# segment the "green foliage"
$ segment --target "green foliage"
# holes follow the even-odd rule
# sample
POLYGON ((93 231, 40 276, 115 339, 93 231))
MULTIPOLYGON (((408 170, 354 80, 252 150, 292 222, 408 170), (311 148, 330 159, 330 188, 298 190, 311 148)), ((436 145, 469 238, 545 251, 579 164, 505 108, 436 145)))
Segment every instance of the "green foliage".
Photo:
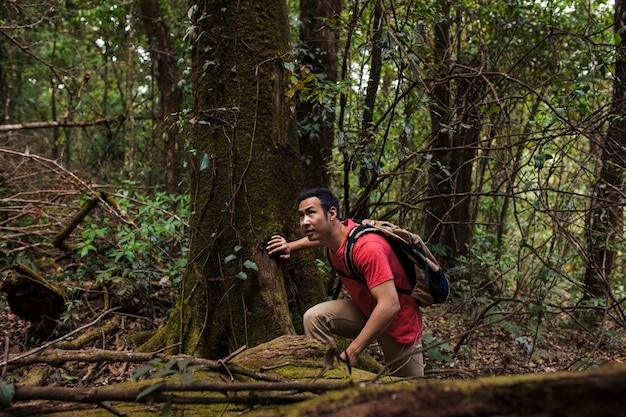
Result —
POLYGON ((452 352, 453 348, 447 343, 438 343, 433 334, 423 334, 422 338, 422 342, 424 346, 424 352, 426 369, 439 369, 443 367, 447 364, 453 363, 452 352))
POLYGON ((4 381, 0 381, 0 408, 5 408, 9 406, 13 398, 15 391, 14 384, 11 384, 4 381))
MULTIPOLYGON (((137 381, 144 377, 149 380, 159 380, 159 382, 149 385, 138 394, 136 401, 148 396, 158 390, 165 385, 164 378, 176 377, 183 386, 190 386, 194 381, 194 371, 204 368, 202 365, 192 365, 193 357, 185 357, 181 359, 172 359, 164 362, 160 359, 154 359, 147 365, 140 367, 133 372, 132 379, 137 381)), ((171 403, 167 402, 163 407, 161 415, 165 416, 169 414, 171 407, 171 403)))
MULTIPOLYGON (((138 294, 150 301, 150 295, 156 286, 177 288, 180 284, 187 262, 188 241, 187 220, 189 213, 188 196, 174 195, 160 191, 148 196, 130 182, 113 195, 121 210, 114 217, 109 210, 98 206, 81 225, 75 241, 76 255, 82 260, 80 265, 72 274, 67 269, 55 278, 60 280, 75 279, 91 279, 97 284, 102 284, 119 295, 138 294)), ((71 307, 64 319, 70 319, 71 307)), ((151 302, 141 304, 149 306, 151 302)), ((80 302, 78 299, 69 302, 80 302)))
POLYGON ((257 264, 253 261, 248 259, 242 260, 240 258, 240 252, 243 247, 241 245, 237 245, 233 248, 233 252, 224 258, 224 264, 227 265, 232 262, 236 260, 240 260, 239 267, 239 271, 235 275, 235 277, 243 281, 248 280, 248 273, 251 271, 258 272, 259 270, 257 264))
MULTIPOLYGON (((335 84, 301 61, 315 62, 315 53, 298 44, 298 2, 288 2, 294 48, 292 62, 283 65, 289 84, 282 95, 290 101, 313 103, 315 117, 298 119, 298 136, 314 142, 332 114, 337 135, 331 161, 324 161, 337 191, 351 210, 358 201, 360 212, 424 232, 426 213, 432 212, 433 192, 443 182, 457 179, 459 167, 470 167, 469 189, 461 194, 468 206, 464 232, 473 238, 461 257, 444 266, 451 277, 454 294, 473 317, 499 298, 526 302, 520 310, 499 306, 490 318, 524 350, 542 334, 546 317, 573 306, 584 308, 583 321, 594 319, 605 308, 615 308, 614 301, 589 297, 583 292, 590 237, 597 225, 589 224, 589 210, 600 189, 613 187, 599 182, 607 125, 623 118, 612 105, 617 45, 624 33, 613 33, 611 2, 548 2, 403 2, 386 5, 383 22, 374 22, 374 2, 355 1, 327 23, 338 28, 340 78, 335 84), (443 22, 450 33, 446 54, 449 66, 441 69, 435 43, 435 27, 443 22), (371 80, 374 47, 381 47, 381 79, 371 80), (446 158, 431 147, 436 133, 447 133, 446 158), (374 108, 364 108, 370 80, 378 82, 374 108), (455 139, 472 128, 477 130, 473 143, 459 147, 455 139), (432 91, 446 85, 449 103, 439 103, 432 91), (365 112, 372 110, 372 125, 364 127, 365 112), (475 90, 464 90, 469 83, 483 84, 475 90), (520 321, 504 319, 515 310, 520 321), (449 110, 446 121, 434 122, 449 110)), ((17 146, 9 134, 2 147, 12 145, 50 156, 95 184, 125 184, 116 195, 122 215, 98 207, 71 238, 81 265, 58 274, 57 279, 92 280, 115 288, 120 294, 138 291, 148 295, 154 282, 178 286, 186 264, 189 199, 138 187, 160 183, 163 137, 156 124, 160 98, 154 82, 157 66, 148 52, 136 8, 129 2, 60 1, 52 10, 44 3, 0 2, 0 26, 5 27, 0 45, 0 93, 8 122, 68 121, 86 125, 41 130, 21 136, 17 146)), ((5 187, 9 175, 2 172, 0 225, 9 224, 0 240, 0 260, 4 263, 19 261, 35 268, 45 262, 22 249, 42 243, 36 231, 60 210, 53 207, 37 208, 43 216, 29 215, 36 198, 5 187), (29 240, 14 243, 15 230, 36 230, 29 240)), ((187 104, 191 102, 192 86, 186 81, 191 71, 188 52, 204 39, 190 20, 207 18, 197 6, 175 1, 161 2, 175 47, 187 104)), ((258 268, 237 246, 223 260, 242 281, 258 268)), ((615 267, 605 279, 616 301, 626 294, 623 271, 615 267)), ((205 148, 188 152, 198 173, 211 170, 216 162, 205 148)), ((177 115, 179 128, 209 127, 208 122, 188 108, 177 115)), ((623 260, 623 228, 617 227, 607 237, 616 262, 623 260)), ((426 239, 439 256, 451 254, 451 248, 440 244, 441 227, 426 239)), ((194 67, 207 74, 218 65, 216 61, 197 62, 194 67)), ((216 111, 240 109, 232 103, 216 111)), ((456 198, 454 186, 444 198, 456 198)), ((439 219, 443 227, 455 222, 439 219)), ((302 155, 307 164, 313 155, 302 155)), ((558 320, 572 320, 561 313, 558 320)))

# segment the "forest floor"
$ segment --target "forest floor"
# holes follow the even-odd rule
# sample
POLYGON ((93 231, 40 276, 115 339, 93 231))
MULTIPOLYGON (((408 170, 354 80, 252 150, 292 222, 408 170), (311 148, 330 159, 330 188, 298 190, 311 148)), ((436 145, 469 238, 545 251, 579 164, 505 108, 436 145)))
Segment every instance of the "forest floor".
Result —
MULTIPOLYGON (((540 322, 529 322, 524 314, 503 314, 502 310, 492 316, 454 298, 444 305, 424 310, 424 348, 426 355, 426 377, 432 379, 469 379, 488 376, 587 370, 606 363, 622 363, 626 360, 624 331, 606 329, 594 332, 584 331, 561 314, 545 315, 540 322)), ((18 385, 81 388, 115 385, 130 381, 135 370, 146 364, 125 362, 88 362, 72 361, 73 349, 87 351, 92 348, 131 352, 167 320, 169 310, 173 307, 176 291, 169 288, 152 289, 151 294, 126 292, 120 297, 120 291, 104 291, 83 281, 73 292, 74 299, 59 320, 56 328, 46 341, 34 340, 32 324, 14 314, 4 296, 0 296, 0 352, 4 352, 4 361, 15 355, 40 349, 64 349, 64 358, 71 358, 59 365, 37 363, 18 367, 10 365, 1 369, 0 381, 14 382, 18 385), (70 345, 83 339, 82 344, 70 345)), ((313 404, 309 415, 341 416, 370 415, 372 410, 380 410, 379 415, 407 416, 407 410, 416 409, 415 395, 380 396, 348 409, 339 408, 329 413, 325 402, 313 404), (368 410, 359 414, 358 407, 368 410)), ((442 399, 450 395, 447 391, 425 389, 419 391, 420 409, 433 410, 419 416, 467 415, 458 402, 442 399), (433 409, 429 404, 440 404, 442 400, 446 403, 433 409)), ((0 415, 39 415, 46 406, 52 411, 59 411, 59 402, 31 402, 16 404, 0 415)), ((373 344, 367 352, 382 364, 382 356, 377 346, 373 344)), ((516 409, 500 414, 506 416, 518 415, 516 409)), ((81 410, 78 405, 66 404, 68 410, 81 410)), ((575 412, 582 416, 597 415, 593 406, 586 415, 575 412)), ((485 405, 473 399, 472 405, 480 409, 485 405)), ((583 380, 585 385, 594 381, 583 380)))
MULTIPOLYGON (((493 375, 534 373, 589 369, 608 362, 626 362, 625 344, 626 338, 625 332, 606 329, 601 334, 583 331, 580 326, 567 325, 568 321, 558 315, 544 317, 540 322, 516 322, 513 314, 505 319, 475 322, 480 315, 455 298, 445 305, 426 309, 424 313, 424 349, 426 353, 427 376, 433 378, 470 378, 493 375)), ((82 289, 74 294, 78 297, 61 317, 54 333, 44 342, 33 339, 31 324, 13 313, 4 297, 0 297, 0 350, 5 356, 23 353, 57 340, 50 348, 57 348, 71 330, 80 329, 73 337, 95 331, 95 335, 85 346, 75 346, 74 349, 98 348, 119 351, 132 351, 152 332, 164 323, 175 298, 175 290, 164 288, 153 292, 148 299, 128 292, 125 297, 108 297, 104 291, 86 290, 83 282, 82 289), (97 323, 92 322, 105 311, 116 305, 121 308, 106 315, 97 323), (105 323, 115 324, 105 333, 103 329, 105 323)), ((35 385, 51 385, 77 387, 108 385, 128 381, 134 369, 140 366, 125 363, 89 364, 70 361, 59 367, 32 365, 24 368, 2 369, 2 378, 35 385), (37 378, 33 380, 31 375, 36 367, 37 378)), ((377 360, 382 361, 382 355, 374 344, 368 351, 377 360)))

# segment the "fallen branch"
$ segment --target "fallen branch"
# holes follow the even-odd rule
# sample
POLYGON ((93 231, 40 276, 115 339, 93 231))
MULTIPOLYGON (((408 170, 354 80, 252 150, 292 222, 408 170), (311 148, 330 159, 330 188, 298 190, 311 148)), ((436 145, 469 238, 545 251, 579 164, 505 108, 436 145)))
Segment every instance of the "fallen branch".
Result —
POLYGON ((121 116, 114 118, 100 119, 91 121, 75 122, 70 122, 65 120, 59 121, 45 121, 26 123, 0 125, 0 132, 4 132, 20 130, 24 130, 41 129, 57 127, 64 127, 69 128, 94 126, 102 124, 106 124, 119 121, 124 118, 121 116))
POLYGON ((62 250, 70 252, 74 249, 65 242, 65 241, 78 226, 100 202, 104 202, 110 207, 122 218, 128 223, 133 223, 123 214, 116 201, 104 191, 97 191, 90 199, 72 219, 64 229, 56 235, 53 241, 53 246, 62 250))
MULTIPOLYGON (((30 352, 12 357, 0 364, 1 367, 10 364, 12 368, 21 367, 36 364, 45 364, 58 367, 68 362, 98 363, 103 362, 111 362, 146 363, 158 358, 166 362, 172 360, 180 360, 188 357, 183 355, 167 355, 151 352, 141 352, 119 351, 99 349, 77 350, 50 349, 44 352, 30 352)), ((264 381, 283 381, 282 378, 245 368, 235 364, 227 363, 223 360, 212 360, 201 358, 191 358, 190 365, 201 366, 207 370, 214 371, 226 371, 264 381)))
POLYGON ((103 337, 103 335, 109 335, 114 333, 120 328, 120 324, 118 320, 111 320, 103 325, 103 326, 92 330, 84 334, 73 340, 60 342, 57 345, 58 349, 67 350, 76 350, 81 349, 92 342, 103 337))
POLYGON ((37 354, 64 340, 66 340, 85 329, 90 327, 94 325, 104 317, 113 311, 115 311, 117 308, 106 311, 99 316, 91 322, 72 331, 61 337, 50 342, 44 344, 30 351, 9 358, 0 363, 0 367, 4 367, 10 364, 14 364, 19 361, 29 357, 37 354))
POLYGON ((141 395, 153 385, 134 388, 108 389, 53 387, 16 386, 13 401, 49 400, 54 401, 96 404, 104 402, 140 402, 161 403, 170 402, 174 404, 234 404, 257 405, 286 404, 298 402, 312 397, 298 394, 309 393, 319 394, 331 391, 343 390, 353 386, 352 382, 333 383, 329 382, 313 383, 286 382, 280 383, 254 383, 212 384, 200 382, 189 384, 162 384, 146 395, 141 395), (249 396, 233 396, 219 397, 174 395, 174 393, 193 393, 216 393, 225 394, 235 392, 250 392, 249 396), (265 396, 254 395, 255 392, 273 392, 273 394, 265 396))

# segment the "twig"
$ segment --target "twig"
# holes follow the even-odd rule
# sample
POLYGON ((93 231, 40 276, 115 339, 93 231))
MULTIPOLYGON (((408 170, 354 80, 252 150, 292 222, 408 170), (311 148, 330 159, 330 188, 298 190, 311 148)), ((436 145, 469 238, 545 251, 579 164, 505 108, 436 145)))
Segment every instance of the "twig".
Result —
POLYGON ((118 417, 126 417, 127 415, 116 410, 112 406, 105 402, 101 402, 97 404, 99 405, 98 406, 104 409, 114 415, 118 417))
POLYGON ((85 329, 94 325, 99 321, 105 316, 115 310, 119 309, 119 307, 115 307, 117 308, 110 309, 106 311, 99 316, 93 321, 72 331, 65 335, 61 337, 50 342, 46 343, 41 346, 23 354, 14 357, 9 359, 5 359, 0 365, 0 366, 5 367, 9 364, 15 362, 19 360, 38 353, 45 350, 54 345, 73 336, 75 334, 85 329))
POLYGON ((270 370, 277 369, 283 367, 289 366, 290 364, 290 362, 288 361, 282 364, 278 364, 271 366, 263 366, 258 369, 260 373, 261 372, 265 372, 270 370))
MULTIPOLYGON (((5 338, 5 346, 4 355, 5 363, 7 363, 9 356, 9 344, 10 340, 8 335, 6 335, 5 338)), ((0 376, 0 380, 4 380, 6 373, 7 369, 7 365, 2 366, 2 372, 0 376)))

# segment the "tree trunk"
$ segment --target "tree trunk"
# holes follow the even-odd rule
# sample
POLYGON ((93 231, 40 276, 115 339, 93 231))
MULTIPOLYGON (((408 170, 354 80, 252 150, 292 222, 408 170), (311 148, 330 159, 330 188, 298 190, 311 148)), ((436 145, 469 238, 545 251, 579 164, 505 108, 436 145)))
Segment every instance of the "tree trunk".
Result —
MULTIPOLYGON (((447 232, 448 227, 444 222, 449 213, 448 200, 452 192, 452 186, 448 168, 450 164, 452 140, 451 132, 448 128, 451 119, 450 110, 450 82, 447 76, 450 69, 450 1, 442 0, 441 5, 442 14, 441 19, 434 27, 434 41, 433 50, 437 77, 442 81, 436 81, 432 91, 430 111, 431 121, 431 158, 430 162, 428 200, 426 207, 425 232, 426 241, 432 244, 441 244, 447 246, 445 238, 453 236, 447 232)), ((446 262, 442 256, 442 261, 446 262)))
MULTIPOLYGON (((471 209, 472 174, 475 155, 481 129, 481 117, 477 104, 483 93, 484 83, 480 77, 460 77, 456 83, 456 102, 452 106, 451 97, 452 86, 448 78, 451 72, 450 63, 451 50, 449 37, 450 1, 444 0, 442 9, 443 13, 442 20, 435 28, 435 53, 438 79, 446 81, 438 81, 433 89, 431 110, 432 156, 430 167, 430 176, 429 201, 426 208, 426 235, 429 243, 439 246, 444 253, 439 256, 441 262, 449 267, 455 264, 459 256, 468 254, 468 246, 472 239, 471 209), (456 114, 452 114, 452 108, 456 108, 456 114)), ((483 59, 479 56, 474 64, 478 67, 483 59)), ((473 63, 466 63, 465 67, 470 68, 473 63)))
POLYGON ((179 86, 180 78, 176 69, 176 64, 170 40, 170 32, 167 26, 158 0, 141 0, 139 4, 142 21, 153 61, 157 63, 157 83, 161 96, 161 113, 157 121, 157 126, 162 126, 164 141, 164 173, 163 180, 167 190, 172 193, 177 191, 182 178, 181 152, 182 146, 181 136, 177 126, 178 115, 182 108, 183 97, 182 90, 179 86))
MULTIPOLYGON (((381 1, 376 1, 374 5, 371 33, 371 58, 369 66, 369 75, 364 102, 363 114, 361 124, 361 140, 363 149, 366 153, 370 151, 370 143, 374 142, 376 133, 374 129, 373 121, 376 98, 379 92, 380 80, 382 69, 382 47, 381 42, 383 30, 383 5, 381 1)), ((371 169, 364 166, 361 167, 359 173, 359 186, 364 189, 348 214, 352 218, 362 219, 370 216, 367 205, 367 202, 377 180, 377 161, 371 169)), ((344 189, 344 198, 349 201, 350 195, 349 189, 344 189)))
MULTIPOLYGON (((301 52, 300 64, 310 66, 312 73, 323 74, 325 81, 333 83, 337 81, 338 73, 338 63, 337 59, 338 37, 337 20, 341 12, 341 2, 337 0, 300 0, 300 18, 302 25, 300 30, 301 52)), ((334 105, 330 108, 326 108, 324 104, 300 101, 297 107, 297 115, 300 128, 299 138, 304 167, 304 180, 306 188, 322 186, 329 187, 329 178, 326 163, 331 157, 335 137, 334 132, 334 105)))
POLYGON ((164 328, 141 349, 178 344, 180 352, 211 358, 222 357, 242 345, 255 345, 281 335, 296 333, 290 312, 299 317, 307 303, 315 303, 324 296, 322 283, 311 269, 299 265, 297 259, 289 263, 298 269, 284 272, 285 266, 269 259, 264 248, 267 237, 277 233, 292 239, 297 237, 295 216, 296 196, 302 185, 302 171, 293 115, 283 97, 285 78, 283 59, 289 52, 287 15, 285 2, 260 3, 249 0, 237 2, 206 0, 197 3, 194 20, 197 30, 193 38, 193 110, 191 140, 196 157, 192 170, 192 208, 189 261, 176 309, 164 328), (287 286, 282 278, 288 276, 287 286))
POLYGON ((614 31, 620 34, 621 41, 616 48, 615 79, 611 117, 607 133, 601 149, 601 164, 598 178, 593 191, 591 209, 587 218, 588 247, 589 261, 586 268, 584 281, 587 297, 608 297, 610 293, 610 279, 615 258, 617 239, 624 234, 620 222, 624 212, 624 169, 626 158, 626 119, 626 85, 624 81, 626 77, 626 38, 622 32, 626 19, 626 0, 618 0, 615 4, 614 31))

